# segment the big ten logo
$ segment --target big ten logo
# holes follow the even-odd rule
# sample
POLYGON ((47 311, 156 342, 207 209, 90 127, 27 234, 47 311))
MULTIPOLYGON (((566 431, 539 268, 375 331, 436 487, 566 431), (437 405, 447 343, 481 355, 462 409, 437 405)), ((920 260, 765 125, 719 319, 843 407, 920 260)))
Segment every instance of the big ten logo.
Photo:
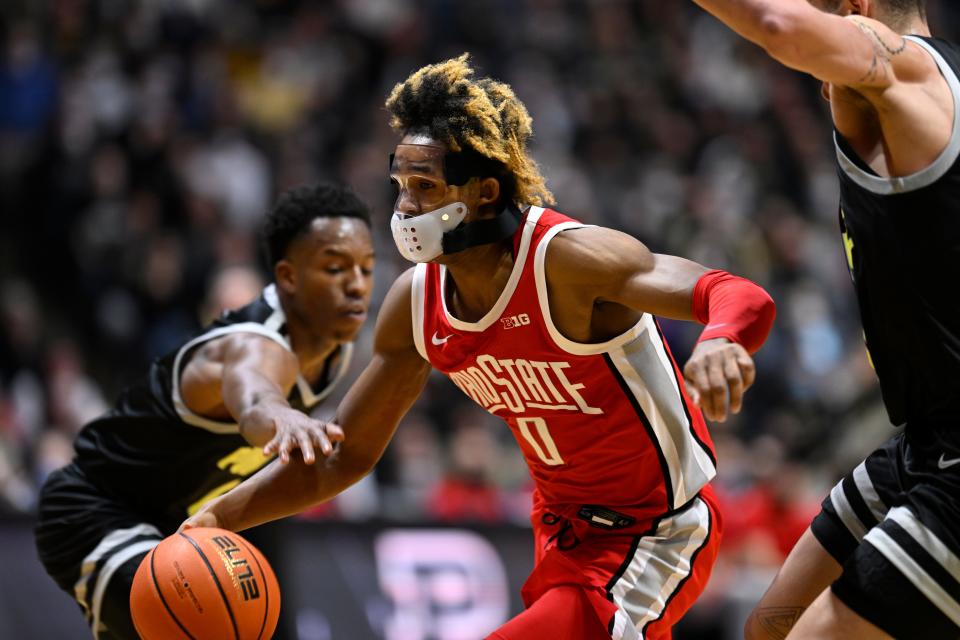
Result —
POLYGON ((388 640, 469 640, 483 637, 506 621, 509 611, 509 599, 507 577, 500 557, 489 542, 473 532, 458 530, 386 530, 378 536, 374 545, 379 582, 383 593, 392 603, 392 610, 384 622, 384 637, 388 640))
POLYGON ((511 329, 526 326, 532 324, 529 315, 525 313, 522 313, 518 315, 504 317, 500 319, 504 329, 511 329))
POLYGON ((229 536, 215 536, 211 540, 218 546, 221 558, 229 574, 234 577, 236 583, 240 588, 245 601, 254 600, 260 597, 259 588, 251 566, 247 558, 242 555, 242 550, 229 536))

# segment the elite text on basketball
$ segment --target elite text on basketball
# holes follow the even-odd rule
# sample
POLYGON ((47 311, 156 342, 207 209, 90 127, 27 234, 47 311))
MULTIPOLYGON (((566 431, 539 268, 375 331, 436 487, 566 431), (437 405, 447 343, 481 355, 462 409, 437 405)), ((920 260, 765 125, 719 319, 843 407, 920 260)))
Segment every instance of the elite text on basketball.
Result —
POLYGON ((236 555, 242 553, 242 549, 232 540, 227 536, 217 536, 212 539, 221 550, 221 556, 228 570, 238 583, 240 587, 245 601, 260 598, 259 588, 251 566, 245 556, 233 557, 236 555))

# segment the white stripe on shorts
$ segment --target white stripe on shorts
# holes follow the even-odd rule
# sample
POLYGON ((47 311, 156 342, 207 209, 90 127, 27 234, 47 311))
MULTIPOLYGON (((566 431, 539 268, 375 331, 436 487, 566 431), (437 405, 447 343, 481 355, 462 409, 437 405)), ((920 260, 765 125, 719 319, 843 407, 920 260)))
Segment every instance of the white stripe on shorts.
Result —
POLYGON ((160 539, 144 540, 126 547, 110 557, 102 568, 97 577, 93 594, 91 628, 96 639, 100 629, 100 614, 105 591, 114 572, 122 565, 133 557, 151 549, 160 543, 160 539))
POLYGON ((633 624, 629 617, 620 609, 616 609, 614 616, 614 623, 611 637, 617 640, 642 640, 640 633, 633 624))
POLYGON ((875 527, 867 535, 865 539, 893 564, 922 593, 949 618, 960 627, 960 606, 898 543, 879 527, 875 527))
POLYGON ((856 486, 861 496, 874 517, 879 524, 886 516, 888 509, 879 496, 872 482, 866 467, 865 462, 861 462, 854 470, 852 475, 856 486))
POLYGON ((893 509, 889 512, 888 518, 894 521, 910 534, 944 569, 952 575, 954 579, 960 582, 960 560, 935 533, 928 528, 908 508, 900 506, 893 509))
POLYGON ((162 540, 163 536, 157 528, 148 524, 140 524, 131 528, 115 530, 104 537, 93 551, 84 558, 81 565, 80 576, 74 588, 74 597, 87 612, 90 608, 90 604, 87 600, 87 584, 100 559, 133 538, 143 535, 155 535, 162 540))
POLYGON ((867 529, 853 510, 844 492, 841 481, 830 491, 830 498, 835 510, 842 521, 851 534, 855 537, 858 542, 862 540, 867 533, 867 529))
POLYGON ((630 640, 641 636, 644 626, 661 618, 668 601, 692 571, 692 557, 705 544, 710 532, 710 515, 708 505, 698 496, 689 508, 660 522, 654 535, 644 536, 639 543, 633 557, 620 578, 609 590, 613 600, 620 610, 615 617, 614 627, 612 636, 613 640, 630 640))

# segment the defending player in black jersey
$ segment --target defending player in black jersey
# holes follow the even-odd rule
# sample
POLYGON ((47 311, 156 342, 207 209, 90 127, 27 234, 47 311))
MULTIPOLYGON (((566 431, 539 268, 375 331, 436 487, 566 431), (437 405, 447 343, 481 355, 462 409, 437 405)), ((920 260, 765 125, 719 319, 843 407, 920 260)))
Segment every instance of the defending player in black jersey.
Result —
POLYGON ((144 555, 206 501, 229 490, 278 455, 285 462, 297 449, 308 464, 343 437, 338 427, 310 418, 306 413, 328 394, 348 366, 352 341, 365 319, 372 287, 373 249, 367 208, 350 191, 330 184, 287 191, 268 215, 264 233, 274 280, 255 302, 228 313, 176 351, 154 362, 145 377, 127 388, 111 411, 85 426, 76 440, 76 458, 70 465, 52 474, 42 491, 36 535, 41 561, 60 586, 78 601, 87 616, 95 637, 137 639, 129 614, 128 600, 132 578, 144 555))
POLYGON ((701 6, 786 65, 823 80, 823 92, 831 104, 841 189, 840 230, 859 301, 866 339, 891 421, 906 428, 844 478, 824 501, 822 511, 798 543, 747 624, 747 638, 879 638, 957 638, 960 632, 960 313, 956 289, 960 271, 960 47, 930 36, 922 0, 749 0, 695 0, 701 6))

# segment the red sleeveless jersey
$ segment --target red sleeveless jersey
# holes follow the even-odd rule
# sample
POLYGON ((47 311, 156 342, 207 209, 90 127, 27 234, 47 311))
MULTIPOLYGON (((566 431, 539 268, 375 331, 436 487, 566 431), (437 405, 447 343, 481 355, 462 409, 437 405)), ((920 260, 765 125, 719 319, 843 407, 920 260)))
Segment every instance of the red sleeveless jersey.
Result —
POLYGON ((446 271, 442 264, 417 265, 412 290, 414 336, 419 353, 481 406, 508 423, 523 453, 536 484, 538 503, 558 513, 568 513, 585 504, 609 506, 644 521, 687 504, 716 473, 713 445, 699 409, 687 397, 680 374, 654 318, 647 313, 626 333, 600 344, 580 344, 564 338, 551 321, 543 262, 548 244, 557 233, 585 225, 549 209, 530 206, 514 238, 515 264, 506 286, 494 307, 479 322, 465 322, 450 314, 443 296, 446 271))

